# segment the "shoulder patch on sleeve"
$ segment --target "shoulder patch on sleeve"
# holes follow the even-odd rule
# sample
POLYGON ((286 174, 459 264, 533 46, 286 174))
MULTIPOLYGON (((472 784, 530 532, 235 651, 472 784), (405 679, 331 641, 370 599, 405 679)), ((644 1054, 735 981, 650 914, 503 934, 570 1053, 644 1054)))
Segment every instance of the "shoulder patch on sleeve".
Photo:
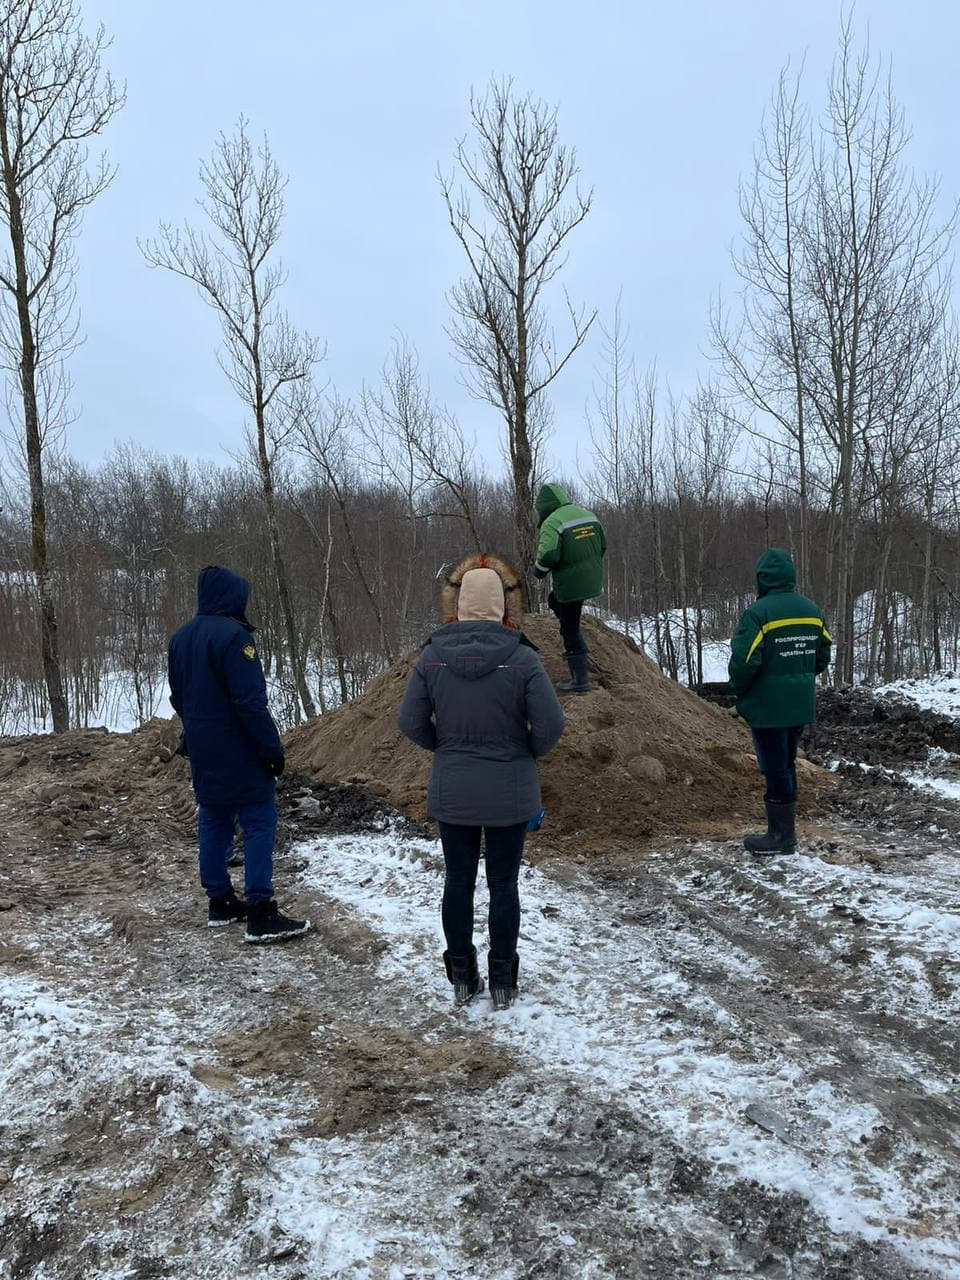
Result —
POLYGON ((256 650, 253 644, 246 644, 242 650, 243 656, 247 659, 252 661, 256 656, 256 650))

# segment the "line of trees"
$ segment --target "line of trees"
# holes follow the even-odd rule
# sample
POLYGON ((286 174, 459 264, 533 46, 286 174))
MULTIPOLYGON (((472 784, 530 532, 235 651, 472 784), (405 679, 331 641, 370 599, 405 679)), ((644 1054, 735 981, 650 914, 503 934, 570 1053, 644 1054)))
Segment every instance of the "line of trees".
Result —
POLYGON ((449 337, 469 391, 494 409, 504 468, 489 447, 480 455, 451 413, 433 401, 415 350, 399 340, 378 377, 348 398, 322 378, 325 346, 284 311, 280 245, 286 184, 265 139, 257 146, 245 119, 220 138, 200 172, 202 225, 167 223, 141 245, 146 263, 189 281, 220 323, 220 365, 246 412, 247 434, 231 444, 236 464, 218 470, 122 447, 97 467, 73 461, 62 450, 70 409, 68 358, 79 334, 71 284, 80 218, 113 176, 105 160, 89 164, 87 150, 124 102, 101 62, 104 34, 84 35, 75 0, 9 0, 0 7, 0 219, 9 235, 0 270, 0 355, 8 376, 9 449, 0 516, 0 712, 10 724, 86 722, 120 684, 137 720, 152 714, 162 690, 166 636, 191 610, 194 573, 204 562, 227 561, 253 580, 263 653, 287 724, 346 699, 433 625, 434 575, 465 551, 493 547, 529 570, 535 550, 534 492, 549 468, 550 388, 596 328, 604 342, 594 401, 584 415, 592 454, 568 488, 598 509, 609 530, 608 584, 600 607, 636 635, 669 675, 702 682, 706 642, 725 637, 752 588, 752 564, 759 547, 780 542, 794 550, 803 584, 834 618, 837 680, 879 679, 956 664, 960 613, 957 542, 960 532, 960 357, 948 263, 956 221, 934 183, 916 178, 905 164, 909 135, 888 76, 844 24, 824 103, 808 104, 801 75, 782 71, 759 135, 754 169, 741 186, 742 233, 732 257, 741 290, 711 308, 713 365, 695 391, 675 396, 651 367, 641 374, 618 310, 606 319, 569 299, 558 278, 593 202, 550 106, 498 80, 470 100, 469 126, 438 186, 465 268, 450 292, 449 337))
MULTIPOLYGON (((302 442, 295 463, 276 472, 271 516, 254 467, 211 468, 125 446, 94 467, 62 458, 48 476, 48 524, 54 600, 60 622, 64 688, 75 724, 97 722, 113 699, 130 721, 149 719, 163 697, 167 638, 193 611, 196 570, 206 563, 225 562, 251 578, 258 638, 280 720, 291 725, 304 717, 302 682, 320 712, 355 696, 390 660, 420 643, 437 623, 437 580, 443 568, 471 550, 509 546, 515 523, 515 495, 509 478, 491 479, 450 436, 420 381, 412 351, 396 349, 379 385, 358 402, 329 405, 322 436, 302 442), (296 668, 290 660, 287 607, 277 590, 271 520, 282 544, 297 652, 296 668), (419 455, 415 444, 434 431, 444 448, 419 455)), ((762 494, 729 464, 736 449, 723 409, 704 395, 678 405, 649 377, 630 382, 616 419, 594 421, 595 467, 582 481, 563 481, 575 496, 594 504, 608 530, 607 591, 597 603, 602 614, 640 640, 666 674, 697 684, 704 678, 704 650, 711 640, 725 640, 753 591, 753 566, 759 547, 794 543, 801 511, 773 482, 762 494)), ((855 569, 854 649, 858 675, 883 680, 960 665, 960 508, 929 523, 921 506, 884 527, 867 517, 858 523, 855 569)), ((17 730, 43 721, 48 707, 42 667, 32 640, 37 623, 28 521, 12 507, 0 514, 0 723, 17 730)), ((819 600, 830 592, 828 560, 812 555, 806 587, 819 600)), ((810 518, 811 545, 825 545, 832 516, 820 508, 810 518)))

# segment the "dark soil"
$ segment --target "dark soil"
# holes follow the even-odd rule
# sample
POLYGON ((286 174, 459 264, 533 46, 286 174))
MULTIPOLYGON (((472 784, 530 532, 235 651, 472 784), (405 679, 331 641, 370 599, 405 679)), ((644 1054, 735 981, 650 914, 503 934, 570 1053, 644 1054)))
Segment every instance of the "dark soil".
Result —
POLYGON ((817 722, 807 733, 807 746, 809 754, 825 759, 841 759, 890 768, 925 763, 929 748, 937 747, 960 755, 960 721, 904 702, 898 702, 889 698, 879 699, 869 689, 861 687, 819 690, 817 701, 817 722))

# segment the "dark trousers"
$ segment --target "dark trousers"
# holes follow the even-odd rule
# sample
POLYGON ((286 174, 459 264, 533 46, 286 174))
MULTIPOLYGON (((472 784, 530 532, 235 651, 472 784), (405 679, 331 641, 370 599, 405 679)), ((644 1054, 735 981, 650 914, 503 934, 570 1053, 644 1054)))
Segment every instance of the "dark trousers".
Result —
POLYGON ((439 829, 445 864, 445 878, 442 905, 442 924, 448 950, 452 956, 466 956, 473 945, 474 896, 481 850, 481 836, 485 836, 485 868, 490 897, 489 912, 490 958, 510 963, 516 953, 520 922, 518 879, 527 823, 504 827, 462 826, 439 822, 439 829))
POLYGON ((797 790, 796 771, 795 764, 798 746, 803 732, 803 726, 795 726, 787 728, 752 728, 752 733, 759 770, 765 777, 766 785, 765 800, 775 803, 789 803, 795 801, 797 790))
POLYGON ((580 626, 583 601, 563 602, 557 601, 552 591, 548 597, 548 604, 559 620, 565 655, 574 656, 587 653, 587 649, 580 626))
POLYGON ((236 806, 200 805, 198 812, 199 862, 201 883, 210 898, 220 898, 232 889, 227 862, 233 851, 235 824, 239 823, 244 839, 244 855, 245 899, 250 905, 272 900, 273 849, 277 823, 277 812, 275 799, 264 802, 236 806))

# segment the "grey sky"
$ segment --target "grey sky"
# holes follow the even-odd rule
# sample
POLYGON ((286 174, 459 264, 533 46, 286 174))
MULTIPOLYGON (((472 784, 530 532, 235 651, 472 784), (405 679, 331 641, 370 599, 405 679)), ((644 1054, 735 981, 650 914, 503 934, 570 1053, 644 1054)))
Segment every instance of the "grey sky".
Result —
MULTIPOLYGON (((462 270, 436 181, 437 163, 450 167, 456 139, 466 131, 469 91, 498 75, 558 106, 561 139, 577 149, 583 185, 595 187, 595 210, 574 236, 563 280, 574 299, 610 312, 619 290, 639 365, 655 358, 678 392, 689 388, 704 367, 709 298, 732 287, 728 249, 738 229, 735 188, 748 168, 763 109, 782 61, 807 55, 808 97, 818 102, 835 43, 840 8, 830 0, 791 4, 759 0, 593 0, 366 0, 164 0, 83 0, 87 19, 113 33, 109 68, 128 85, 128 105, 108 131, 106 146, 119 171, 113 187, 88 214, 79 245, 79 295, 86 343, 72 361, 76 404, 82 410, 67 447, 92 462, 120 438, 163 451, 223 460, 237 439, 242 413, 216 362, 217 323, 187 283, 145 267, 134 240, 154 233, 160 220, 197 219, 198 162, 242 112, 268 137, 289 181, 282 254, 290 275, 285 298, 294 321, 328 341, 327 375, 346 396, 377 375, 394 337, 403 332, 418 348, 433 390, 496 456, 497 415, 465 392, 445 332, 445 292, 462 270)), ((869 29, 874 48, 893 57, 895 87, 915 133, 909 159, 917 170, 938 172, 951 199, 960 187, 956 128, 960 95, 956 70, 960 15, 952 0, 871 0, 858 5, 856 26, 869 29)), ((596 337, 555 383, 555 460, 570 473, 600 352, 596 337)))

